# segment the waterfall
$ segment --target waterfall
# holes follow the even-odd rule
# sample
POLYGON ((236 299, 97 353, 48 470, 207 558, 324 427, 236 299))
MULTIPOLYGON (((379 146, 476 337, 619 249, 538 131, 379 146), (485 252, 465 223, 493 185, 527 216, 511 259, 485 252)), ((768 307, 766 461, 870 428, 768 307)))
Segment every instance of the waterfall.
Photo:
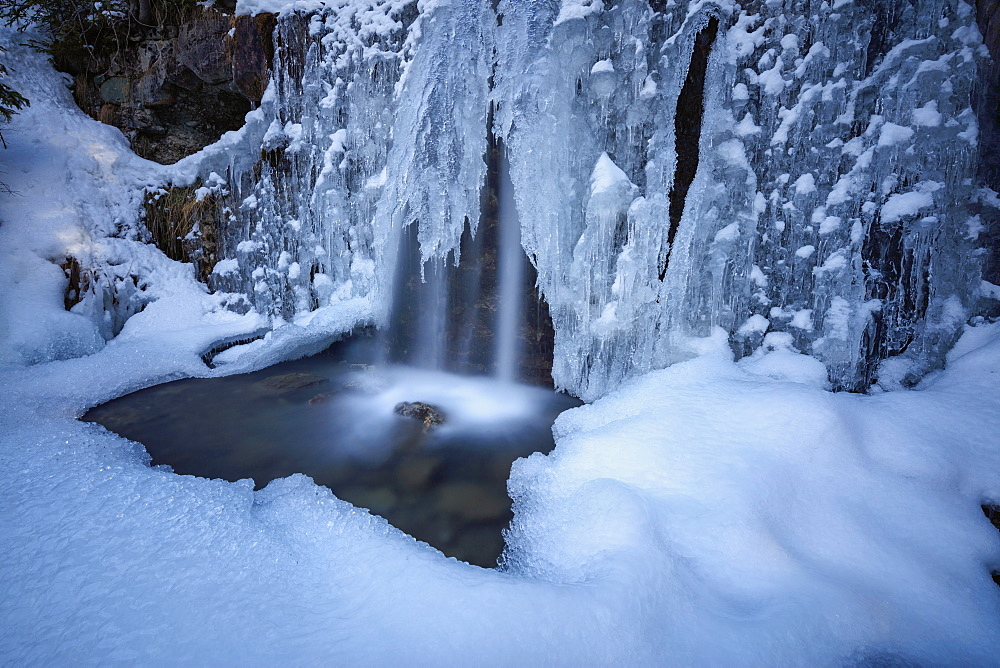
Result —
POLYGON ((723 328, 737 357, 779 348, 812 355, 825 364, 834 389, 864 391, 874 382, 908 384, 939 365, 976 303, 979 222, 968 210, 976 191, 977 120, 971 104, 982 50, 973 10, 961 0, 818 3, 805 0, 653 3, 642 0, 554 3, 480 0, 427 2, 356 0, 334 10, 287 12, 278 22, 274 79, 257 113, 260 162, 230 165, 229 218, 222 223, 213 288, 244 295, 243 304, 282 322, 348 299, 369 301, 377 324, 401 342, 397 357, 413 363, 517 378, 528 282, 533 278, 552 318, 556 347, 551 374, 554 384, 590 401, 631 378, 690 356, 686 341, 723 328), (483 224, 483 186, 493 177, 499 228, 483 224), (491 135, 505 154, 495 175, 482 157, 496 151, 491 135))
POLYGON ((476 234, 467 228, 460 245, 457 264, 454 254, 422 262, 417 224, 406 226, 399 234, 391 312, 388 326, 382 329, 380 347, 388 351, 382 361, 406 364, 427 369, 486 374, 507 382, 518 380, 524 349, 522 338, 526 322, 525 304, 532 287, 526 283, 528 262, 520 242, 520 222, 516 211, 508 164, 501 145, 491 140, 487 158, 489 168, 483 198, 491 205, 484 208, 476 234))
POLYGON ((508 382, 516 379, 521 354, 520 345, 520 328, 523 316, 524 274, 525 257, 521 245, 520 227, 509 170, 509 165, 505 153, 501 152, 498 194, 498 214, 499 240, 497 257, 498 269, 497 307, 495 353, 495 376, 508 382))
POLYGON ((399 231, 392 294, 389 323, 381 329, 379 348, 385 355, 379 360, 384 363, 402 363, 426 369, 443 369, 448 361, 448 319, 450 290, 454 272, 446 259, 433 258, 423 263, 421 257, 416 225, 408 225, 399 231))

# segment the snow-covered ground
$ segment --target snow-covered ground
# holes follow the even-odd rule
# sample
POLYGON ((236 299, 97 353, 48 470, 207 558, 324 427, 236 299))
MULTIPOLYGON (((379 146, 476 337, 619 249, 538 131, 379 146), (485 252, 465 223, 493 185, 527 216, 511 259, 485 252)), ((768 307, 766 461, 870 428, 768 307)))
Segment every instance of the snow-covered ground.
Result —
POLYGON ((505 570, 488 571, 451 560, 297 475, 255 492, 251 484, 193 478, 150 467, 142 446, 75 419, 92 405, 166 379, 251 368, 314 350, 372 314, 367 303, 350 301, 278 330, 221 370, 208 370, 199 355, 219 340, 255 333, 264 324, 256 315, 234 315, 194 280, 191 267, 170 261, 131 234, 141 187, 176 179, 192 162, 166 168, 135 158, 119 133, 76 111, 60 77, 27 50, 13 48, 9 62, 31 104, 4 133, 11 147, 3 153, 3 180, 20 194, 0 198, 0 560, 0 661, 3 665, 280 663, 841 665, 878 663, 997 664, 1000 653, 1000 592, 989 571, 1000 566, 1000 535, 981 513, 981 502, 1000 499, 1000 325, 971 327, 950 357, 949 367, 912 390, 862 396, 826 392, 822 364, 781 348, 734 364, 723 336, 700 340, 696 358, 638 379, 592 404, 566 412, 556 422, 557 449, 516 463, 509 485, 516 511, 505 570), (60 262, 69 252, 138 277, 147 305, 106 345, 91 312, 65 312, 60 262))

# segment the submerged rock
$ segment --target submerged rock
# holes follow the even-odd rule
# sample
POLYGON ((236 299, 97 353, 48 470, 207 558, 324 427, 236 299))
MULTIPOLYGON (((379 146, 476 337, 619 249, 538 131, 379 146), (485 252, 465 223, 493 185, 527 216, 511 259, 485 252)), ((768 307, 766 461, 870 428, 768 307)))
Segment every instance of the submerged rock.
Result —
POLYGON ((347 367, 356 370, 356 371, 345 380, 342 386, 344 390, 363 393, 364 394, 376 394, 385 390, 389 384, 385 377, 377 373, 371 365, 352 364, 347 367))
POLYGON ((309 400, 308 405, 313 406, 330 403, 337 396, 337 392, 327 392, 325 393, 321 393, 314 396, 309 400))
POLYGON ((265 379, 259 382, 258 386, 274 391, 282 392, 300 389, 317 385, 328 382, 329 379, 323 376, 305 373, 290 373, 273 376, 265 379))
POLYGON ((443 424, 446 419, 444 414, 437 408, 429 404, 417 401, 419 402, 400 402, 394 408, 395 413, 404 417, 408 417, 423 422, 425 431, 437 425, 443 424))

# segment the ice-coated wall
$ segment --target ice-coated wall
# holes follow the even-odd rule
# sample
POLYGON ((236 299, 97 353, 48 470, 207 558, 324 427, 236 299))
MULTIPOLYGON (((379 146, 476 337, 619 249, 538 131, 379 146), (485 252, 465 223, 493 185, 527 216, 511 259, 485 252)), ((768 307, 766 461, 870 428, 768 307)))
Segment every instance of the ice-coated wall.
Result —
POLYGON ((963 204, 971 197, 977 125, 970 104, 980 46, 972 8, 964 2, 782 2, 677 4, 654 13, 645 2, 593 3, 521 3, 509 0, 501 34, 498 130, 508 138, 527 251, 534 256, 557 331, 555 381, 590 399, 631 376, 668 364, 682 354, 677 339, 724 326, 738 354, 749 354, 760 346, 790 346, 824 360, 836 388, 865 389, 880 359, 905 352, 920 369, 938 363, 965 317, 976 274, 970 245, 975 231, 963 204), (698 35, 715 19, 720 24, 704 73, 704 99, 697 167, 670 245, 670 195, 678 175, 675 113, 698 35))
POLYGON ((864 390, 876 378, 886 386, 907 382, 940 363, 968 314, 978 280, 975 246, 977 222, 966 209, 976 185, 977 123, 971 104, 982 49, 972 6, 958 0, 802 0, 670 2, 575 0, 541 2, 452 0, 420 1, 338 0, 315 12, 289 12, 278 19, 274 81, 260 110, 270 121, 257 166, 230 175, 234 201, 215 286, 245 293, 256 309, 283 320, 347 297, 367 296, 386 314, 401 228, 417 224, 422 259, 440 263, 457 250, 465 221, 476 230, 488 131, 503 139, 510 163, 523 247, 538 271, 538 284, 551 310, 557 342, 553 375, 556 384, 589 401, 639 374, 685 357, 684 339, 722 326, 738 356, 769 348, 788 348, 814 355, 826 364, 834 389, 864 390))
POLYGON ((442 257, 457 247, 467 218, 474 229, 479 213, 479 192, 485 176, 486 120, 494 17, 487 2, 436 3, 399 0, 337 0, 319 10, 282 14, 276 30, 273 81, 262 102, 262 114, 270 122, 262 141, 259 163, 231 171, 233 204, 214 278, 215 287, 245 294, 256 309, 281 320, 351 297, 370 297, 387 311, 400 230, 419 220, 419 238, 425 259, 442 257))

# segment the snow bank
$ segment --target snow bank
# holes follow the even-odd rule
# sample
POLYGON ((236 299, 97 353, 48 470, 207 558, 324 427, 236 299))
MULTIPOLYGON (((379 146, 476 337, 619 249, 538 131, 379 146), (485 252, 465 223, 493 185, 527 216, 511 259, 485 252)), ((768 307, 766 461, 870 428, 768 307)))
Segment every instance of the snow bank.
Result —
MULTIPOLYGON (((646 376, 594 404, 562 413, 555 426, 558 448, 549 456, 536 455, 515 463, 509 487, 516 501, 508 557, 511 571, 538 579, 588 587, 595 598, 614 595, 631 640, 648 655, 681 665, 815 665, 890 662, 994 664, 999 646, 1000 591, 988 576, 1000 557, 1000 537, 980 511, 979 503, 1000 493, 996 383, 1000 367, 1000 326, 971 330, 952 356, 951 369, 919 390, 870 397, 832 393, 772 376, 773 364, 760 376, 757 360, 733 365, 726 349, 646 376)), ((783 352, 785 372, 796 382, 815 374, 816 359, 783 352)))
POLYGON ((257 493, 250 484, 200 479, 150 467, 142 446, 71 418, 86 407, 162 375, 194 372, 198 358, 175 345, 110 345, 95 356, 0 371, 7 392, 0 404, 0 623, 0 659, 12 665, 99 662, 295 663, 466 662, 830 665, 874 660, 989 664, 999 646, 1000 593, 988 573, 1000 564, 1000 537, 977 507, 983 499, 1000 499, 1000 456, 993 442, 1000 420, 994 380, 1000 372, 1000 326, 970 329, 946 370, 919 389, 872 396, 834 395, 800 382, 818 361, 784 352, 784 374, 733 364, 725 348, 642 378, 592 405, 566 412, 556 421, 557 450, 516 462, 509 487, 516 504, 505 571, 487 571, 450 560, 300 476, 276 481, 257 493))

